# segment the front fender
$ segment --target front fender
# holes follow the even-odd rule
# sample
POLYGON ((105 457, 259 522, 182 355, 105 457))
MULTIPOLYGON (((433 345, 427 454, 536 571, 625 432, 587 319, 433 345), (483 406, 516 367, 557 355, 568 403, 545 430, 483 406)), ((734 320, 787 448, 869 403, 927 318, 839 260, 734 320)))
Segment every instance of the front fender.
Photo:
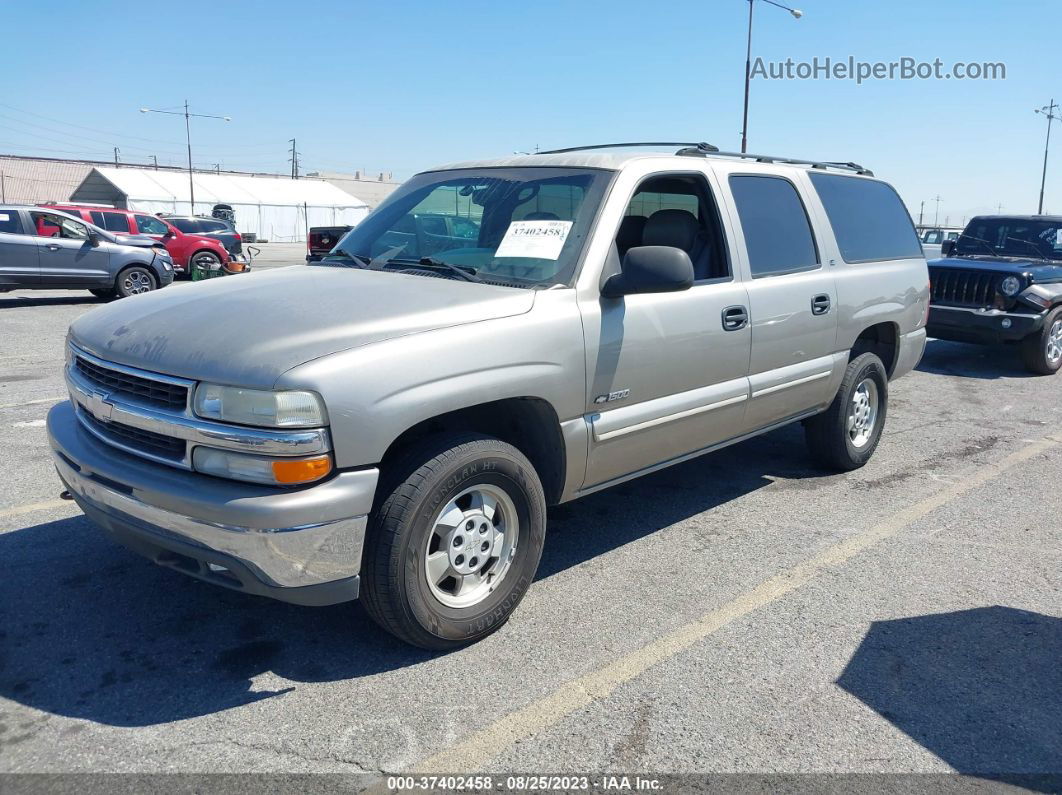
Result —
POLYGON ((341 469, 378 464, 391 443, 407 430, 423 421, 460 409, 509 398, 535 397, 550 404, 561 422, 579 417, 585 404, 585 370, 582 329, 572 291, 567 299, 536 300, 534 310, 525 314, 412 334, 329 355, 296 367, 280 376, 275 388, 311 389, 322 395, 327 407, 337 464, 341 469))

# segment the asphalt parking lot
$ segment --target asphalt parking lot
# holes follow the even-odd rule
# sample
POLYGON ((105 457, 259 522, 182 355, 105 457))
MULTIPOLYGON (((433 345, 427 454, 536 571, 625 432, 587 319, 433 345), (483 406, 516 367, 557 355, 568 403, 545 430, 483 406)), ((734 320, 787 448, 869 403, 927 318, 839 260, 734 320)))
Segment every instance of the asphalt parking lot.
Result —
MULTIPOLYGON (((539 579, 508 625, 476 646, 440 656, 406 647, 370 623, 359 605, 302 609, 221 590, 154 566, 106 540, 71 503, 61 501, 42 428, 48 407, 62 398, 62 342, 67 324, 99 303, 85 293, 14 292, 0 296, 0 661, 0 771, 11 772, 477 772, 964 772, 976 775, 1062 772, 1062 497, 1062 377, 1028 377, 1014 352, 931 341, 919 370, 892 385, 885 437, 869 466, 848 475, 827 475, 810 467, 798 425, 552 510, 539 579)), ((263 268, 302 260, 294 246, 259 261, 263 268)))

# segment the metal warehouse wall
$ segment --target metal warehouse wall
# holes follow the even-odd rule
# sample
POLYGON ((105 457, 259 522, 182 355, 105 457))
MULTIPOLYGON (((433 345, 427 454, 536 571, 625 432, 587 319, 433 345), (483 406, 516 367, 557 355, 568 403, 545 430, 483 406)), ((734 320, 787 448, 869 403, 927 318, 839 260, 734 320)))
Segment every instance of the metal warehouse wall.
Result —
POLYGON ((93 162, 30 158, 0 155, 0 201, 7 203, 24 204, 35 204, 54 201, 67 201, 72 193, 98 163, 93 162))

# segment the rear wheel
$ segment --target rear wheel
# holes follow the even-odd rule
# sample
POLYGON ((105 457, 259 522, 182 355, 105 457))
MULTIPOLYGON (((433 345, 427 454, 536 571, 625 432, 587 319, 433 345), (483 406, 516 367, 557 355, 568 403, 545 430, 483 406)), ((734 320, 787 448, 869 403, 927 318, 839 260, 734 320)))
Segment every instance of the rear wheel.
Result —
POLYGON ((887 374, 881 361, 874 353, 864 353, 850 360, 837 394, 827 411, 805 421, 805 435, 809 449, 816 462, 825 467, 841 471, 849 471, 863 466, 871 457, 879 441, 885 422, 887 407, 887 374))
POLYGON ((121 298, 153 291, 157 286, 157 281, 149 269, 143 266, 131 266, 120 272, 116 280, 115 293, 121 298))
POLYGON ((467 434, 437 438, 417 448, 395 467, 395 481, 371 519, 362 570, 364 604, 371 617, 385 629, 410 644, 433 650, 454 648, 482 639, 503 625, 524 596, 537 570, 545 536, 545 498, 539 478, 529 461, 515 447, 494 438, 467 434))
POLYGON ((1035 374, 1051 375, 1058 371, 1062 363, 1062 307, 1057 307, 1048 314, 1040 331, 1029 335, 1022 340, 1022 359, 1026 368, 1035 374))

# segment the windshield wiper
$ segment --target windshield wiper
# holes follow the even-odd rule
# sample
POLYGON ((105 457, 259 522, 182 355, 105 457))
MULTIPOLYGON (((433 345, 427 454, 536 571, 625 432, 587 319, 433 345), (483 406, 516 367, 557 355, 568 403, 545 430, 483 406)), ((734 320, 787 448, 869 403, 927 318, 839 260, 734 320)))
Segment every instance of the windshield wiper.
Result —
POLYGON ((959 240, 964 239, 968 239, 981 244, 986 248, 991 256, 995 256, 999 255, 990 242, 964 233, 959 235, 959 240))
POLYGON ((483 283, 482 279, 476 275, 477 273, 474 268, 467 268, 461 267, 430 257, 423 257, 415 261, 411 260, 395 259, 389 260, 388 264, 394 263, 397 264, 418 266, 427 269, 440 270, 444 270, 461 279, 472 282, 483 283))
POLYGON ((1041 259, 1047 259, 1043 254, 1039 247, 1030 241, 1024 239, 1011 236, 1007 236, 1005 240, 1008 240, 1022 243, 1033 248, 1036 258, 1041 259))
MULTIPOLYGON (((333 264, 340 265, 339 260, 344 259, 355 263, 359 267, 368 267, 370 260, 366 257, 356 254, 352 254, 340 249, 335 249, 324 256, 319 262, 326 264, 333 264)), ((342 267, 353 267, 348 265, 342 265, 342 267)))

